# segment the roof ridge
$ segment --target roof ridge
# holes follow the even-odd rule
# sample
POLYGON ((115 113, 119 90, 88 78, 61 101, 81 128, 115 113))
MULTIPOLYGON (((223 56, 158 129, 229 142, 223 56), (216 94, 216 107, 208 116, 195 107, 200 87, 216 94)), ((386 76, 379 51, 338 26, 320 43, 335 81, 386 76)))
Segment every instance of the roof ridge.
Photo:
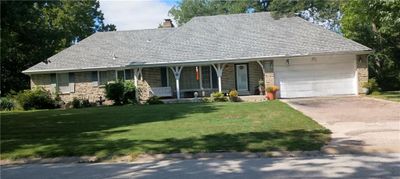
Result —
MULTIPOLYGON (((174 28, 154 28, 150 29, 141 29, 125 30, 109 31, 96 32, 93 34, 100 33, 118 33, 131 32, 146 31, 156 31, 169 30, 176 29, 174 28)), ((178 28, 180 27, 175 27, 178 28)))
POLYGON ((248 16, 255 15, 266 14, 270 14, 270 12, 260 11, 262 12, 246 13, 244 12, 240 13, 224 14, 209 15, 201 16, 197 16, 193 17, 190 21, 188 21, 189 23, 192 19, 203 18, 211 18, 215 17, 228 16, 248 16))

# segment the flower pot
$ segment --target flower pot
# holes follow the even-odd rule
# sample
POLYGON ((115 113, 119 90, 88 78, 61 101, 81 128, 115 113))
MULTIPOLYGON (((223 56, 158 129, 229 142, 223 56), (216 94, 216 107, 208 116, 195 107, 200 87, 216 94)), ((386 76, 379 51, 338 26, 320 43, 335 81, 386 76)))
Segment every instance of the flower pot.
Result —
POLYGON ((267 92, 267 99, 270 100, 275 100, 276 96, 276 92, 267 92))

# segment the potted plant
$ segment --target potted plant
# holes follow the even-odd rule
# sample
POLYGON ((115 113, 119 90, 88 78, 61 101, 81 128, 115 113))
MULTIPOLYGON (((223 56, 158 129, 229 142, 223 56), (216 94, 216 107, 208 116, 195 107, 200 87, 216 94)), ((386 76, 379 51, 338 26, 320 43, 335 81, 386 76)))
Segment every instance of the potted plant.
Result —
POLYGON ((258 85, 259 95, 264 95, 264 82, 261 78, 258 82, 258 85))
POLYGON ((230 91, 229 94, 229 100, 232 102, 239 102, 239 99, 237 90, 234 89, 230 91))
POLYGON ((274 85, 272 86, 270 86, 266 88, 267 94, 267 96, 266 96, 268 100, 272 100, 276 99, 276 93, 279 89, 279 87, 274 85))

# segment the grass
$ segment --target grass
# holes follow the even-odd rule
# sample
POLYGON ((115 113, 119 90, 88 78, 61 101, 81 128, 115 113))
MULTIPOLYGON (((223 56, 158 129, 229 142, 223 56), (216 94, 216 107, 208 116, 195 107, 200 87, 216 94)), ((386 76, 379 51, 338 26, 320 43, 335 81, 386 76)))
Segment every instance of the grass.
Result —
POLYGON ((168 153, 185 152, 189 153, 202 152, 242 151, 260 152, 267 151, 318 150, 323 144, 329 140, 329 131, 301 113, 291 108, 287 105, 279 101, 252 103, 219 103, 155 105, 103 107, 79 109, 18 112, 1 112, 1 159, 13 159, 31 157, 47 157, 95 155, 100 158, 107 158, 123 155, 136 155, 140 153, 168 153))
POLYGON ((369 95, 369 96, 382 99, 398 102, 400 102, 400 91, 387 91, 383 92, 380 92, 376 94, 373 94, 369 95))

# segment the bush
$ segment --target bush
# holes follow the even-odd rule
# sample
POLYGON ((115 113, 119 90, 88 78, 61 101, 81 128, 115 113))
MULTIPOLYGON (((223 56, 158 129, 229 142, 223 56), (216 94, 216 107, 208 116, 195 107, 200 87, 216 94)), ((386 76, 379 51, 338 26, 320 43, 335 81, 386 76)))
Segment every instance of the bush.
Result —
POLYGON ((231 90, 229 93, 229 100, 233 102, 239 102, 238 94, 237 90, 231 90))
POLYGON ((82 107, 81 100, 75 97, 74 97, 71 103, 73 109, 74 108, 81 108, 82 107))
POLYGON ((29 90, 25 90, 17 94, 16 97, 17 102, 19 103, 24 110, 35 109, 53 109, 56 107, 55 104, 56 103, 54 99, 52 99, 50 92, 45 90, 42 88, 34 88, 36 89, 29 90))
POLYGON ((158 96, 153 96, 149 98, 146 102, 146 104, 152 105, 157 104, 164 104, 164 102, 160 100, 158 96))
POLYGON ((118 81, 119 82, 111 83, 107 84, 105 88, 106 90, 106 98, 114 101, 114 105, 121 105, 123 101, 124 97, 124 92, 125 88, 123 83, 118 81))
MULTIPOLYGON (((88 99, 81 99, 74 97, 72 101, 69 105, 69 107, 76 108, 79 108, 92 107, 92 105, 89 101, 88 99)), ((66 106, 67 107, 68 109, 68 106, 66 106)))
POLYGON ((131 81, 125 81, 123 82, 124 86, 124 90, 123 101, 124 104, 131 103, 136 103, 136 97, 135 93, 136 87, 135 87, 133 82, 131 81))
POLYGON ((225 97, 223 93, 219 92, 213 92, 212 94, 211 92, 211 97, 213 102, 224 102, 228 101, 227 97, 226 96, 225 97))
POLYGON ((136 102, 135 95, 135 91, 136 89, 134 85, 131 81, 118 81, 114 83, 107 84, 105 90, 106 88, 106 98, 114 101, 114 104, 117 105, 125 104, 130 103, 134 103, 136 102))
POLYGON ((379 92, 380 90, 380 89, 375 79, 373 78, 371 79, 369 79, 367 83, 366 81, 362 86, 362 87, 367 89, 367 94, 370 94, 374 92, 379 92))
POLYGON ((91 107, 92 105, 89 101, 88 99, 83 99, 81 103, 81 106, 85 108, 86 107, 91 107))
POLYGON ((14 109, 16 105, 15 104, 14 100, 10 98, 6 97, 2 98, 0 100, 0 109, 1 111, 6 110, 8 110, 9 111, 14 109))

